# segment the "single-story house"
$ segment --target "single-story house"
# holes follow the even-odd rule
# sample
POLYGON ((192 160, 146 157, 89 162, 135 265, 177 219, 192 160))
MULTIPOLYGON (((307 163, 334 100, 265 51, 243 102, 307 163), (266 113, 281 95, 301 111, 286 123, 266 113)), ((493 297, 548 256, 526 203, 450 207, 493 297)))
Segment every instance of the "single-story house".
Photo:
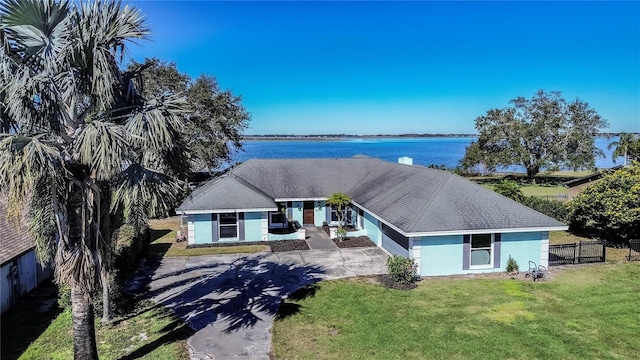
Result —
POLYGON ((5 199, 0 199, 0 296, 0 312, 3 313, 12 306, 19 302, 21 298, 51 276, 52 272, 50 268, 43 268, 36 259, 35 244, 28 231, 23 221, 19 224, 7 219, 7 209, 5 199))
POLYGON ((176 211, 182 215, 189 245, 215 242, 264 241, 304 238, 304 228, 282 231, 288 222, 296 222, 305 226, 320 226, 324 223, 336 224, 335 209, 325 205, 325 201, 332 193, 341 192, 348 194, 353 200, 346 213, 347 222, 357 230, 353 235, 365 235, 387 252, 415 259, 421 276, 445 275, 505 271, 508 257, 512 256, 523 268, 530 261, 546 266, 548 262, 549 231, 566 230, 566 225, 450 172, 412 165, 411 158, 400 158, 397 164, 375 158, 359 156, 352 158, 328 159, 253 159, 245 162, 198 188, 184 200, 176 211))

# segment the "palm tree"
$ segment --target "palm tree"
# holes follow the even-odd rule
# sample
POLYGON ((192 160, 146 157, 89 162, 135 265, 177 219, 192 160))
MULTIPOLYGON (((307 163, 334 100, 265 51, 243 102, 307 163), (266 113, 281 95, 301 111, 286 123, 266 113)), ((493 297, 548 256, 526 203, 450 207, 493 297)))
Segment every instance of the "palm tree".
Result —
POLYGON ((622 156, 624 161, 623 165, 626 166, 629 155, 630 149, 636 141, 634 134, 630 133, 624 133, 624 132, 620 134, 618 141, 611 142, 608 146, 608 149, 611 149, 615 147, 615 149, 612 154, 612 159, 615 163, 617 159, 622 156))
POLYGON ((351 202, 350 196, 346 194, 341 192, 337 192, 330 195, 330 197, 326 200, 326 204, 336 208, 336 213, 338 220, 338 237, 341 242, 344 238, 344 233, 343 229, 346 206, 351 202))
POLYGON ((155 98, 141 98, 133 82, 144 69, 140 67, 126 72, 120 70, 119 63, 128 41, 147 38, 148 31, 139 11, 111 0, 78 3, 73 5, 67 0, 7 0, 0 4, 0 120, 0 188, 8 197, 10 214, 17 218, 24 204, 28 207, 29 224, 40 261, 54 263, 56 282, 70 286, 71 293, 75 359, 97 359, 97 352, 91 294, 102 282, 104 289, 111 244, 112 218, 117 220, 119 214, 127 222, 140 226, 146 223, 147 217, 161 214, 172 204, 182 185, 173 179, 184 176, 185 151, 180 138, 185 101, 180 96, 166 95, 155 98))

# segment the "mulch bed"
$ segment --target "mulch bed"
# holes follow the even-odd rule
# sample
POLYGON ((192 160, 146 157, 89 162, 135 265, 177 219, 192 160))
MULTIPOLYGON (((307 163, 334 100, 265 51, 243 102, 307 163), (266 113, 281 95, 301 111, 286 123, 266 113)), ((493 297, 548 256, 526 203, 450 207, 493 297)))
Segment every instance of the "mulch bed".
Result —
POLYGON ((333 242, 340 248, 345 248, 368 247, 375 247, 376 245, 366 236, 360 236, 356 237, 348 238, 341 242, 337 239, 333 239, 333 242))
POLYGON ((296 250, 310 250, 305 240, 280 240, 278 241, 256 241, 248 242, 244 241, 238 242, 213 243, 189 245, 187 248, 215 247, 249 246, 250 245, 265 245, 270 247, 272 252, 280 252, 296 250))
POLYGON ((406 290, 411 290, 417 287, 417 283, 415 282, 408 284, 399 284, 393 281, 390 275, 386 274, 376 275, 376 280, 381 284, 386 287, 392 289, 401 290, 408 291, 406 290))

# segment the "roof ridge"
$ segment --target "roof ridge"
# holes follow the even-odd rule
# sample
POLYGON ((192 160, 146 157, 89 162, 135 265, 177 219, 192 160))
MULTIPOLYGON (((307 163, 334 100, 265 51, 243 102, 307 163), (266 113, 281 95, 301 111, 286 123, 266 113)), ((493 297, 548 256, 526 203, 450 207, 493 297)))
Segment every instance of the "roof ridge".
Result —
POLYGON ((377 169, 385 163, 385 161, 375 157, 370 157, 366 159, 356 159, 359 160, 370 160, 377 161, 377 163, 365 176, 360 179, 359 179, 358 183, 346 192, 352 191, 356 189, 358 189, 361 184, 365 183, 365 180, 369 179, 377 169))
POLYGON ((266 197, 270 199, 275 202, 275 200, 269 195, 265 193, 261 190, 259 189, 248 181, 235 174, 230 174, 229 178, 239 182, 242 185, 246 187, 258 195, 266 197))
MULTIPOLYGON (((410 223, 409 221, 408 227, 409 231, 413 230, 413 227, 417 225, 418 222, 421 217, 420 215, 425 213, 426 211, 440 194, 442 190, 452 177, 453 174, 445 171, 445 177, 441 180, 439 184, 437 184, 432 196, 420 207, 419 211, 416 211, 414 217, 410 223)), ((422 168, 428 171, 432 169, 426 168, 422 168)))

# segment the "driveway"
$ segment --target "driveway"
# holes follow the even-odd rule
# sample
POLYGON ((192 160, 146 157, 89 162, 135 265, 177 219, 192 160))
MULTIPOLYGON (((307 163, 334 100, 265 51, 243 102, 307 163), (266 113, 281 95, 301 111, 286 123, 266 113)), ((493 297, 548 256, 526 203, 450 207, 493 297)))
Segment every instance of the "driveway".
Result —
POLYGON ((192 327, 196 333, 187 340, 190 347, 192 359, 268 359, 271 345, 271 329, 275 315, 283 298, 302 287, 327 279, 334 279, 362 275, 372 275, 386 273, 387 254, 377 247, 365 248, 329 250, 310 250, 270 253, 164 258, 156 268, 147 268, 148 294, 158 303, 170 309, 192 327))

